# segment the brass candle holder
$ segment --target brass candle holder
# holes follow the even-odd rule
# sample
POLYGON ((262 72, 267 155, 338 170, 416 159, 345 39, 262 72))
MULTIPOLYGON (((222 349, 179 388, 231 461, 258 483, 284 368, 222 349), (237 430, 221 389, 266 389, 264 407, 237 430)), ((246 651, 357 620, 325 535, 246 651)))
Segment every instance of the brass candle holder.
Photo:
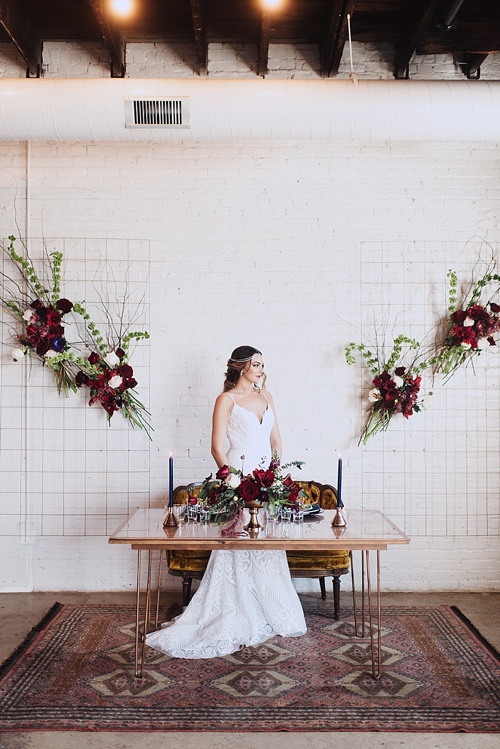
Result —
POLYGON ((173 512, 173 507, 169 505, 167 514, 164 520, 163 525, 164 528, 173 528, 178 527, 178 522, 173 512))
POLYGON ((342 513, 343 505, 341 507, 337 506, 335 514, 331 524, 333 528, 338 528, 345 527, 347 524, 344 514, 342 513))

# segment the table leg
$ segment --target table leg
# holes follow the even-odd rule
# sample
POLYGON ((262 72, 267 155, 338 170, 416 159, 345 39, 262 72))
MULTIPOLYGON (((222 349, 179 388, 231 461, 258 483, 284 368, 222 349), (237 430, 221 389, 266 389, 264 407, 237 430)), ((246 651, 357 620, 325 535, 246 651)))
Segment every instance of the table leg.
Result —
POLYGON ((377 644, 375 653, 375 643, 373 607, 370 562, 370 552, 364 549, 361 553, 362 566, 361 575, 361 627, 358 626, 356 595, 353 564, 353 556, 351 551, 351 571, 353 604, 354 626, 355 637, 364 638, 366 633, 366 610, 365 606, 366 598, 368 599, 368 628, 370 639, 370 649, 372 665, 372 674, 375 679, 380 678, 381 672, 382 653, 381 640, 381 603, 380 580, 380 551, 377 549, 376 568, 376 605, 377 644), (365 589, 365 571, 366 573, 366 592, 365 589))
POLYGON ((160 597, 161 588, 162 568, 163 553, 164 552, 160 551, 159 556, 158 575, 157 586, 156 601, 155 622, 154 629, 157 630, 159 625, 159 619, 160 597))
POLYGON ((377 549, 376 568, 376 596, 377 618, 377 653, 375 657, 375 648, 374 625, 372 599, 371 577, 370 574, 370 552, 366 550, 367 589, 369 613, 370 649, 371 649, 372 669, 372 674, 375 679, 380 678, 381 672, 382 649, 381 646, 381 607, 380 584, 380 551, 377 549))
POLYGON ((148 558, 147 581, 144 617, 142 631, 140 629, 140 585, 141 581, 140 576, 141 571, 140 550, 138 552, 138 568, 137 581, 136 604, 136 622, 135 645, 135 676, 142 679, 143 673, 145 656, 146 638, 151 612, 151 592, 152 552, 148 550, 148 558), (140 658, 139 660, 139 645, 142 638, 140 658))
POLYGON ((136 616, 135 639, 135 676, 137 677, 142 676, 142 671, 139 675, 138 666, 139 642, 139 630, 140 608, 140 594, 141 586, 140 588, 141 572, 141 551, 137 550, 137 576, 136 599, 136 616))
POLYGON ((365 591, 365 559, 363 550, 361 553, 361 629, 358 628, 356 593, 354 566, 354 558, 352 550, 350 553, 351 570, 352 592, 353 605, 354 627, 356 637, 364 638, 366 633, 365 628, 365 623, 366 619, 365 614, 365 600, 366 596, 365 591))

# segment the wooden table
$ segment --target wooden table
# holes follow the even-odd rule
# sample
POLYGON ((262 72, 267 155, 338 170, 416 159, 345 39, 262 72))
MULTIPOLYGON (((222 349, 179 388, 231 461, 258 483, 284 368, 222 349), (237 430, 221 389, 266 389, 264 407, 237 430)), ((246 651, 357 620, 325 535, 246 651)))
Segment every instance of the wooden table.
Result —
POLYGON ((265 523, 265 510, 260 513, 260 521, 264 527, 256 537, 223 537, 219 526, 206 523, 181 523, 175 528, 164 528, 165 510, 160 508, 136 510, 109 538, 110 544, 129 544, 137 553, 136 631, 135 652, 135 675, 140 678, 143 673, 145 638, 151 618, 152 566, 154 552, 160 552, 155 626, 158 627, 158 607, 161 578, 161 566, 162 552, 170 550, 182 550, 247 549, 251 550, 272 549, 317 551, 338 549, 351 551, 351 572, 353 563, 352 552, 360 550, 362 567, 361 627, 358 627, 355 593, 354 576, 352 572, 355 634, 359 637, 365 637, 365 612, 368 608, 368 631, 370 638, 373 677, 379 678, 381 671, 381 610, 380 587, 380 552, 395 544, 408 544, 410 539, 382 513, 376 510, 347 510, 347 525, 342 527, 331 526, 336 511, 323 509, 320 520, 313 516, 302 524, 288 523, 265 523), (144 551, 148 553, 143 630, 140 625, 141 581, 141 555, 144 551), (370 552, 376 552, 376 628, 373 613, 370 552), (377 631, 377 642, 375 646, 375 627, 377 631), (141 654, 139 659, 139 646, 141 642, 141 654))

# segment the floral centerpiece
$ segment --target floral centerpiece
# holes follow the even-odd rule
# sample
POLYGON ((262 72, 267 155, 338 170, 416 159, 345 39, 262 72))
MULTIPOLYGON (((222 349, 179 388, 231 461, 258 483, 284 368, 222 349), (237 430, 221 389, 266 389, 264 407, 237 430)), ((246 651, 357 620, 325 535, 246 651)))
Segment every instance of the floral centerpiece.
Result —
POLYGON ((448 311, 449 315, 446 321, 446 330, 444 340, 439 346, 433 363, 434 371, 444 374, 446 379, 452 376, 461 365, 472 363, 474 358, 484 350, 496 345, 494 334, 500 330, 500 305, 492 299, 500 293, 500 275, 495 274, 488 270, 463 299, 459 306, 458 301, 458 286, 456 271, 448 270, 449 284, 449 298, 448 311), (497 286, 489 298, 481 302, 486 286, 496 281, 497 286))
POLYGON ((420 411, 422 405, 419 399, 421 380, 421 372, 429 365, 429 361, 423 361, 418 365, 415 358, 411 366, 407 367, 398 364, 402 354, 403 345, 408 345, 410 350, 415 350, 420 347, 419 341, 400 335, 394 339, 392 351, 387 361, 381 361, 379 356, 373 353, 363 344, 350 343, 345 350, 346 362, 351 365, 355 362, 353 351, 358 350, 363 356, 372 376, 372 387, 368 394, 369 409, 366 421, 358 443, 366 444, 369 438, 379 432, 386 430, 393 416, 401 413, 407 420, 412 414, 420 411))
POLYGON ((128 362, 130 341, 150 338, 148 332, 128 332, 120 325, 121 334, 118 342, 106 341, 81 303, 71 301, 61 295, 61 269, 63 257, 62 253, 55 251, 49 254, 46 282, 42 282, 30 259, 22 256, 15 249, 15 238, 11 235, 8 248, 2 248, 17 270, 17 277, 0 273, 0 298, 6 310, 22 329, 15 336, 17 344, 12 353, 14 361, 20 361, 26 356, 35 357, 54 372, 58 392, 77 392, 79 388, 88 387, 90 391, 89 405, 100 404, 106 412, 109 422, 115 411, 121 411, 131 424, 145 430, 150 437, 149 413, 133 392, 137 384, 132 367, 128 362), (72 335, 80 340, 70 342, 66 328, 73 322, 72 335))
POLYGON ((276 508, 286 506, 292 509, 300 507, 300 499, 306 496, 298 483, 291 478, 287 470, 293 467, 301 469, 304 461, 294 461, 281 465, 276 452, 267 468, 257 468, 252 473, 245 475, 239 470, 231 466, 224 465, 217 472, 214 479, 211 474, 203 483, 198 493, 198 499, 202 501, 210 511, 212 518, 218 522, 237 517, 245 506, 253 506, 257 503, 267 508, 273 515, 276 508))

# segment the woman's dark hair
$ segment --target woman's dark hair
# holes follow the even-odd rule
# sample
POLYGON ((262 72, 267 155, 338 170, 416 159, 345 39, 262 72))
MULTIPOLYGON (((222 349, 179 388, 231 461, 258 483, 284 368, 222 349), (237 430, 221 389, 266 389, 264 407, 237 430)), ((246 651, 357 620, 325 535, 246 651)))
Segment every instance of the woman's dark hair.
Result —
POLYGON ((227 363, 227 371, 225 375, 224 388, 224 393, 234 388, 238 382, 241 373, 251 359, 256 354, 262 355, 262 352, 255 348, 250 346, 240 346, 233 351, 230 358, 227 363))

